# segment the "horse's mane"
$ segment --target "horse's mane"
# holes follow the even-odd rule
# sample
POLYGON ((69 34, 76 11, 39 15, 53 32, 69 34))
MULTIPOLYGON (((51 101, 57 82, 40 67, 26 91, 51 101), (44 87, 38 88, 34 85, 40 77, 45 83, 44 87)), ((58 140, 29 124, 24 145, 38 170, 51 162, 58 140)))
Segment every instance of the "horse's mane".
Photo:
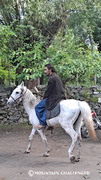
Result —
POLYGON ((27 92, 26 92, 24 101, 29 101, 31 105, 35 105, 34 106, 41 100, 39 99, 37 99, 33 93, 32 94, 31 90, 27 89, 27 92))
POLYGON ((33 99, 37 99, 33 93, 28 89, 27 88, 27 92, 29 100, 30 101, 33 99))

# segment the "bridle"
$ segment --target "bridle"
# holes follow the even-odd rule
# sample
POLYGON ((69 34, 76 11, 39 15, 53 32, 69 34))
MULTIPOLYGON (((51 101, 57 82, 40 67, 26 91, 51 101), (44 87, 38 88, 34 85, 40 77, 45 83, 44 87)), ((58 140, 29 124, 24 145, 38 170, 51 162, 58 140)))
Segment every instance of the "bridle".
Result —
POLYGON ((23 94, 23 89, 20 96, 20 98, 19 96, 16 100, 12 95, 10 97, 13 99, 14 103, 18 104, 18 100, 23 97, 26 93, 27 91, 27 87, 26 90, 23 94))

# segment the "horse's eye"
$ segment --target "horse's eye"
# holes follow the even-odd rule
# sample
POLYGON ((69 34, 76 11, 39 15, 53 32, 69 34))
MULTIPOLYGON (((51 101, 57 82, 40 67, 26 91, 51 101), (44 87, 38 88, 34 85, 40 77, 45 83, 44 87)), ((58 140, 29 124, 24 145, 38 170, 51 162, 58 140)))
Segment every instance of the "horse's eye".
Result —
POLYGON ((19 94, 19 92, 16 92, 16 94, 19 94))

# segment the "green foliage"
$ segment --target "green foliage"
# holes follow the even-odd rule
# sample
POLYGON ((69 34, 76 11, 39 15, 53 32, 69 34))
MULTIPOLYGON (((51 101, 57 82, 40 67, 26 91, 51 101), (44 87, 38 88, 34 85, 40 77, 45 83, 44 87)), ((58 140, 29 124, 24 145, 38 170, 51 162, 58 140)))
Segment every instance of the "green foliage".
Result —
POLYGON ((91 102, 98 103, 98 97, 91 97, 90 100, 91 102))
POLYGON ((28 48, 30 49, 26 51, 26 44, 22 49, 20 48, 19 47, 18 51, 14 51, 12 54, 12 60, 16 55, 16 59, 12 62, 16 64, 17 61, 17 65, 14 66, 14 67, 15 72, 18 68, 22 67, 22 72, 18 75, 17 76, 18 80, 21 81, 22 81, 23 78, 23 80, 36 79, 36 77, 40 77, 42 76, 42 72, 43 68, 42 69, 44 62, 43 64, 44 52, 42 51, 43 47, 42 49, 42 43, 40 43, 34 42, 32 47, 28 48))
POLYGON ((50 62, 54 64, 56 68, 64 83, 81 84, 94 84, 93 76, 96 75, 100 80, 101 76, 101 56, 99 52, 94 48, 95 45, 93 41, 92 42, 93 50, 85 44, 85 41, 89 35, 90 40, 94 39, 98 44, 100 41, 100 26, 101 0, 87 0, 72 0, 74 1, 66 0, 53 0, 49 1, 45 0, 28 0, 20 1, 22 0, 14 1, 13 0, 9 1, 5 0, 0 2, 0 23, 3 25, 0 25, 0 56, 3 61, 8 62, 6 67, 1 64, 1 74, 2 78, 7 79, 7 68, 11 73, 11 78, 14 71, 13 77, 15 78, 15 72, 16 74, 16 78, 18 81, 34 79, 42 76, 43 68, 45 64, 50 62), (8 65, 10 62, 11 69, 8 69, 8 65), (3 77, 4 73, 6 75, 3 77))
POLYGON ((84 43, 81 43, 79 38, 78 36, 74 36, 72 31, 70 30, 68 30, 65 34, 64 38, 62 38, 61 33, 60 31, 56 37, 55 37, 54 41, 47 50, 47 61, 49 61, 54 64, 57 70, 57 71, 65 83, 70 83, 78 85, 81 84, 86 84, 90 85, 91 83, 91 77, 95 75, 96 73, 97 77, 101 77, 101 63, 100 59, 101 57, 100 53, 96 50, 93 51, 93 55, 90 49, 86 45, 86 49, 84 43))
MULTIPOLYGON (((12 53, 12 49, 11 38, 15 36, 15 33, 11 30, 10 26, 0 25, 0 79, 2 83, 7 83, 8 79, 9 81, 8 73, 9 75, 8 71, 10 70, 8 67, 8 63, 10 56, 11 51, 12 53)), ((14 74, 15 74, 13 70, 13 73, 11 70, 11 80, 14 80, 14 74)))
POLYGON ((0 66, 0 79, 3 84, 4 84, 4 81, 7 80, 8 80, 8 71, 6 70, 4 70, 4 68, 0 66))
MULTIPOLYGON (((7 84, 8 80, 8 64, 7 60, 4 60, 0 58, 0 82, 1 80, 0 84, 7 84)), ((15 79, 15 75, 14 71, 11 70, 11 81, 13 82, 15 79)))
POLYGON ((6 56, 10 54, 11 51, 12 53, 12 47, 13 49, 12 44, 10 44, 11 37, 15 36, 15 33, 11 30, 10 26, 0 25, 0 56, 6 56))

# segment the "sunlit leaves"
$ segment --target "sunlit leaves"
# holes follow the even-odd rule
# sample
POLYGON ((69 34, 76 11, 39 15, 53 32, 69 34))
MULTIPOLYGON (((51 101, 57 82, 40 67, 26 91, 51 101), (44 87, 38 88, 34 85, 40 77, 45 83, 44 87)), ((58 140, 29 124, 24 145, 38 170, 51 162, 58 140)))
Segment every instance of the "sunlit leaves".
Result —
POLYGON ((72 83, 75 84, 92 84, 95 82, 90 82, 95 73, 97 77, 101 77, 101 54, 95 49, 94 48, 93 53, 90 48, 86 46, 86 48, 85 49, 85 45, 82 41, 81 43, 80 40, 78 36, 73 36, 73 32, 70 30, 68 30, 65 35, 63 39, 62 38, 60 35, 60 31, 58 34, 55 38, 54 42, 51 45, 47 50, 48 61, 50 58, 50 62, 54 64, 58 73, 61 77, 65 84, 66 82, 70 84, 72 83))

